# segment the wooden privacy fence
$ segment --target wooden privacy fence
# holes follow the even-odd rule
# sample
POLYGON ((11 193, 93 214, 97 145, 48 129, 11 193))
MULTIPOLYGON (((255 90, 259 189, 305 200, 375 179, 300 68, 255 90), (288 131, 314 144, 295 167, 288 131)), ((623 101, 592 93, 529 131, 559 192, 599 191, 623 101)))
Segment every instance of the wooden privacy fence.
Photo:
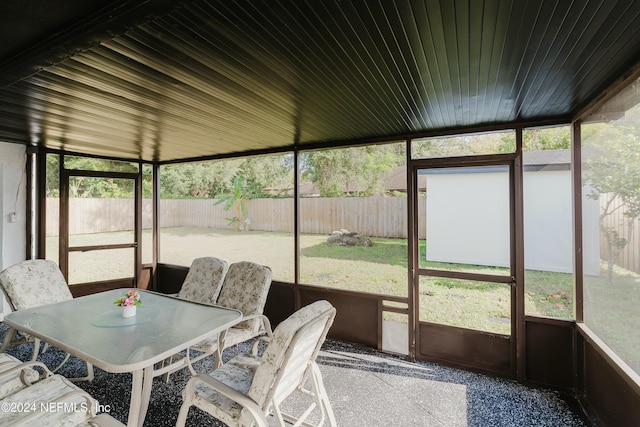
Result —
MULTIPOLYGON (((333 231, 343 228, 374 237, 407 238, 407 199, 402 197, 374 197, 358 198, 300 198, 300 232, 314 234, 329 234, 333 231)), ((70 235, 133 230, 133 211, 134 203, 132 199, 109 199, 79 198, 70 200, 70 235)), ((212 199, 191 199, 187 200, 162 200, 160 207, 160 227, 188 227, 227 228, 230 224, 224 219, 231 216, 231 211, 225 211, 222 205, 215 206, 212 199)), ((294 199, 251 199, 247 203, 251 231, 294 232, 294 199)), ((616 264, 625 269, 640 273, 640 221, 636 220, 630 244, 626 246, 616 264)), ((58 199, 48 198, 47 203, 47 236, 58 235, 58 199)), ((616 229, 623 236, 627 236, 622 228, 623 209, 616 209, 613 214, 606 217, 604 225, 616 229)), ((152 201, 146 198, 143 202, 143 228, 152 228, 152 201)), ((422 196, 419 200, 418 218, 420 239, 425 237, 425 200, 422 196)), ((600 258, 606 258, 606 241, 600 236, 600 258)))
MULTIPOLYGON (((633 222, 630 243, 624 248, 615 264, 627 270, 640 273, 640 220, 637 219, 633 222)), ((621 207, 621 203, 617 199, 609 209, 612 213, 603 219, 603 226, 612 228, 618 232, 620 237, 627 238, 628 227, 624 215, 624 211, 621 207)), ((606 261, 607 255, 607 243, 605 238, 601 234, 600 241, 600 254, 602 259, 606 261)), ((606 197, 601 197, 600 203, 601 207, 601 213, 607 201, 606 197)))
MULTIPOLYGON (((357 198, 300 198, 300 233, 327 234, 343 228, 373 237, 407 238, 407 199, 402 197, 375 197, 357 198)), ((133 229, 133 199, 108 199, 82 198, 70 200, 70 234, 86 234, 129 230, 133 229)), ((162 200, 160 204, 160 227, 186 227, 229 228, 229 222, 225 219, 233 215, 231 211, 225 211, 222 204, 215 206, 212 199, 162 200)), ((247 201, 248 215, 250 222, 249 229, 253 231, 284 232, 294 232, 294 199, 270 199, 254 199, 247 201)), ((58 234, 58 199, 49 198, 47 202, 47 236, 54 236, 58 234)), ((152 228, 152 209, 151 200, 145 199, 143 203, 143 228, 152 228)), ((424 237, 424 198, 420 198, 419 209, 421 215, 419 236, 424 237)))

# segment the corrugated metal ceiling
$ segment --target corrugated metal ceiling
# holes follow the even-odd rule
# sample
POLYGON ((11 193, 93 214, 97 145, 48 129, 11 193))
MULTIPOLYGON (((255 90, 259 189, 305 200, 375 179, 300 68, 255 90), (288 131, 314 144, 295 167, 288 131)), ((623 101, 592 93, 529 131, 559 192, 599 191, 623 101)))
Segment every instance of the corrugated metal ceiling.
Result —
POLYGON ((403 136, 437 130, 505 123, 568 119, 640 59, 640 2, 601 0, 567 1, 430 0, 418 1, 315 0, 251 1, 197 0, 178 3, 151 0, 144 2, 118 1, 69 25, 67 30, 36 44, 29 38, 31 55, 10 53, 0 63, 0 140, 51 147, 90 154, 160 161, 258 151, 308 144, 403 136))

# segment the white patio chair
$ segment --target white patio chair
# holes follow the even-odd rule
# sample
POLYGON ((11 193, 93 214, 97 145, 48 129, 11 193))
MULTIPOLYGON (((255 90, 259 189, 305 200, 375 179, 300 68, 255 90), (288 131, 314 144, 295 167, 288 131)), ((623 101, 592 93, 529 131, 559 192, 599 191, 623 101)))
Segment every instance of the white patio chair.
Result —
MULTIPOLYGON (((0 272, 0 286, 12 310, 15 311, 68 300, 73 298, 68 286, 57 264, 50 260, 38 259, 23 261, 13 265, 0 272)), ((31 361, 35 361, 40 351, 40 340, 24 334, 17 338, 16 329, 10 328, 6 333, 4 341, 0 349, 0 354, 8 348, 28 342, 34 342, 34 349, 31 361)), ((77 378, 73 380, 92 380, 94 376, 92 364, 87 363, 87 377, 77 378)), ((69 358, 68 354, 53 372, 57 371, 69 358)), ((49 347, 46 342, 43 351, 49 347)))
POLYGON ((243 321, 225 331, 217 336, 204 341, 193 346, 189 349, 202 353, 193 359, 188 351, 187 357, 189 369, 195 374, 192 364, 210 355, 215 355, 214 362, 214 369, 222 364, 222 353, 224 349, 256 337, 265 333, 265 327, 262 315, 271 284, 272 272, 270 268, 253 262, 243 261, 231 264, 224 279, 221 291, 216 303, 218 305, 238 310, 243 313, 243 321))
MULTIPOLYGON (((207 304, 215 304, 218 297, 229 266, 226 261, 213 257, 200 257, 193 260, 180 290, 175 296, 182 298, 207 304)), ((165 360, 161 365, 162 367, 176 365, 163 375, 163 379, 168 382, 171 373, 184 367, 186 363, 184 354, 176 354, 165 360)))
POLYGON ((262 340, 269 342, 261 357, 257 355, 258 345, 254 345, 251 353, 236 356, 221 367, 208 374, 197 374, 188 381, 183 392, 183 402, 178 417, 176 427, 185 426, 189 408, 195 406, 207 412, 230 426, 252 426, 267 427, 267 416, 273 413, 279 426, 285 426, 285 421, 297 425, 312 425, 305 421, 314 412, 320 412, 317 426, 321 426, 327 418, 332 427, 337 425, 323 382, 321 374, 315 360, 335 316, 335 308, 326 301, 318 301, 299 310, 278 325, 274 332, 258 339, 256 344, 262 340), (283 413, 279 407, 295 390, 313 398, 308 408, 299 416, 283 413))
POLYGON ((177 296, 181 298, 208 304, 215 304, 220 292, 226 274, 228 269, 228 262, 214 257, 201 257, 193 260, 187 275, 177 296))
POLYGON ((0 353, 0 407, 8 409, 0 412, 0 425, 7 426, 31 426, 35 425, 48 426, 105 427, 124 427, 124 425, 107 414, 96 415, 97 402, 89 395, 63 377, 52 372, 41 362, 33 361, 24 363, 12 356, 5 353, 0 353))

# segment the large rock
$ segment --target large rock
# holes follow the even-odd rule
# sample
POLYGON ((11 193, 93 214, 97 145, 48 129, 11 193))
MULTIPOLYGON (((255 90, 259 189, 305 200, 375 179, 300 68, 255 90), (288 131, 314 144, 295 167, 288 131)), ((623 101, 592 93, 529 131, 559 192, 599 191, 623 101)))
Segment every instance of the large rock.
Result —
POLYGON ((342 246, 364 246, 369 247, 373 245, 370 238, 362 235, 357 232, 351 232, 345 229, 340 229, 342 230, 332 232, 331 236, 327 240, 327 244, 338 244, 342 246))

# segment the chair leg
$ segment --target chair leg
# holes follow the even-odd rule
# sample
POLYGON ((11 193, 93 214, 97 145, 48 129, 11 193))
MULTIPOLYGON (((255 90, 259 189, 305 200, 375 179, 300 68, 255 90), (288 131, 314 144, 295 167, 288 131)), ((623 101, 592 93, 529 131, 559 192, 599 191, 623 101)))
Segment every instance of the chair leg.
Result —
POLYGON ((69 359, 71 355, 68 352, 65 357, 61 363, 58 366, 51 370, 54 372, 54 373, 58 371, 69 359))
POLYGON ((186 423, 186 419, 191 405, 188 405, 184 402, 180 409, 175 426, 178 427, 185 427, 186 423))
MULTIPOLYGON (((188 348, 186 351, 186 357, 181 354, 175 354, 165 359, 161 363, 160 368, 170 367, 175 363, 174 359, 179 361, 184 359, 186 364, 192 375, 195 375, 196 373, 192 366, 192 362, 190 358, 190 351, 188 348)), ((169 370, 166 373, 162 374, 163 381, 168 384, 170 377, 172 373, 184 368, 184 364, 180 364, 179 366, 169 370)))
POLYGON ((280 409, 277 405, 273 404, 273 413, 277 421, 277 425, 280 427, 286 427, 285 418, 292 423, 293 423, 298 420, 293 417, 286 414, 283 414, 280 409))
MULTIPOLYGON (((160 369, 171 366, 174 362, 174 357, 176 357, 179 355, 172 355, 159 362, 159 367, 160 369)), ((163 374, 162 373, 162 378, 165 383, 169 383, 171 373, 175 372, 172 370, 170 370, 163 374)))
POLYGON ((92 381, 94 378, 94 369, 93 365, 87 362, 86 364, 87 370, 87 375, 86 380, 88 381, 92 381))
POLYGON ((314 384, 315 389, 320 401, 321 407, 321 411, 326 413, 328 418, 329 424, 332 427, 336 427, 337 425, 334 413, 327 394, 324 385, 321 373, 318 366, 315 362, 312 362, 311 369, 312 367, 312 376, 314 384))
POLYGON ((186 423, 186 419, 190 408, 192 405, 192 397, 195 391, 194 384, 195 378, 191 377, 188 381, 182 393, 183 397, 183 404, 181 405, 176 423, 176 427, 185 427, 186 423))
POLYGON ((31 361, 34 362, 36 361, 40 351, 40 346, 41 342, 38 338, 34 338, 34 348, 32 356, 31 361))
POLYGON ((337 427, 337 423, 324 385, 321 373, 317 364, 312 362, 308 380, 311 384, 306 384, 309 388, 305 387, 306 380, 298 387, 298 391, 310 397, 314 400, 301 416, 293 416, 292 414, 281 412, 277 405, 273 404, 273 411, 279 426, 284 427, 291 424, 295 427, 301 426, 308 427, 322 427, 327 419, 330 427, 337 427), (306 421, 307 418, 317 407, 320 412, 320 421, 316 424, 312 424, 306 421), (285 421, 289 423, 285 425, 285 421))
POLYGON ((215 352, 213 356, 214 357, 213 366, 213 370, 215 370, 222 366, 223 363, 222 358, 222 349, 221 351, 219 346, 215 352))
MULTIPOLYGON (((84 377, 68 378, 68 380, 72 382, 91 381, 94 379, 94 372, 93 365, 85 361, 86 365, 87 375, 84 377)), ((62 362, 56 367, 51 371, 55 373, 68 361, 72 354, 66 353, 66 354, 62 362)))
POLYGON ((93 365, 87 362, 86 365, 87 370, 87 374, 85 377, 67 378, 69 381, 73 382, 92 381, 94 378, 94 372, 93 365))
POLYGON ((0 353, 4 353, 11 345, 15 338, 16 334, 17 331, 13 328, 9 328, 5 335, 2 345, 0 348, 0 353))
MULTIPOLYGON (((165 366, 169 366, 173 363, 173 359, 173 355, 169 357, 160 362, 160 368, 164 368, 165 366)), ((169 383, 170 376, 172 372, 173 371, 169 371, 162 375, 163 380, 165 383, 169 383)))
POLYGON ((196 375, 196 372, 192 365, 192 363, 190 357, 190 348, 187 348, 186 353, 186 362, 189 370, 192 376, 196 375))

